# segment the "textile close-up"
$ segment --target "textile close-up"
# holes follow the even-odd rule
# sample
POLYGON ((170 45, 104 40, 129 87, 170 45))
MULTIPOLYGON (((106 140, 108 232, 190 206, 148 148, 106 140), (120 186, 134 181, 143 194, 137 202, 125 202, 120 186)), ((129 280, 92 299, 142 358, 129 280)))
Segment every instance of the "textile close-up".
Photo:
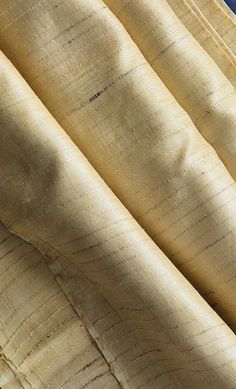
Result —
POLYGON ((215 0, 0 0, 0 389, 106 389, 236 389, 236 82, 236 20, 233 3, 215 0))

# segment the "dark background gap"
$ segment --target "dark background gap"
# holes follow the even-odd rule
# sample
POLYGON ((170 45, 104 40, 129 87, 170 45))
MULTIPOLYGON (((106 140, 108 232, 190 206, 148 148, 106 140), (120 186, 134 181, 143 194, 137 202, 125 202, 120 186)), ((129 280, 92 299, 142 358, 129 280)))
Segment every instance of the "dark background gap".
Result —
POLYGON ((236 0, 225 0, 225 2, 232 10, 236 15, 236 0))

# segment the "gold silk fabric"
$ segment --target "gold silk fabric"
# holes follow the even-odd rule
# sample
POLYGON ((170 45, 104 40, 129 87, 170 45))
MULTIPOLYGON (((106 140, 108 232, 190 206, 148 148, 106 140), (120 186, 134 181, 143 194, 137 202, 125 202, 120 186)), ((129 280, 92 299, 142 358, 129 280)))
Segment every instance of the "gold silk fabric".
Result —
POLYGON ((236 30, 235 17, 221 0, 47 0, 0 0, 0 384, 0 389, 119 389, 236 389, 236 214, 236 30))

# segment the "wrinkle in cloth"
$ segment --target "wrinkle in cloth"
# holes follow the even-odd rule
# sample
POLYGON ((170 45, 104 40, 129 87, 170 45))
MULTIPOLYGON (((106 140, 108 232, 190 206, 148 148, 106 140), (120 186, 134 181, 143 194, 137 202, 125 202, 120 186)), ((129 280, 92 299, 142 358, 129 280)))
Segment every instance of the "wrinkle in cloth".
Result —
POLYGON ((234 389, 236 380, 236 239, 236 164, 235 19, 220 0, 135 0, 70 0, 66 1, 52 0, 1 0, 0 8, 0 264, 0 388, 119 388, 205 388, 234 389))

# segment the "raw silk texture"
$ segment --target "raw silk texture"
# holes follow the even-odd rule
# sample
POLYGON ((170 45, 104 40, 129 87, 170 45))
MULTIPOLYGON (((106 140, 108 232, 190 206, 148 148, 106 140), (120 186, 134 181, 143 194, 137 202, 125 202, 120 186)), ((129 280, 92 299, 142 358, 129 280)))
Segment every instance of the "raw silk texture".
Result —
POLYGON ((236 29, 235 16, 222 0, 45 0, 0 0, 0 384, 1 389, 106 389, 236 389, 236 90, 236 29))

